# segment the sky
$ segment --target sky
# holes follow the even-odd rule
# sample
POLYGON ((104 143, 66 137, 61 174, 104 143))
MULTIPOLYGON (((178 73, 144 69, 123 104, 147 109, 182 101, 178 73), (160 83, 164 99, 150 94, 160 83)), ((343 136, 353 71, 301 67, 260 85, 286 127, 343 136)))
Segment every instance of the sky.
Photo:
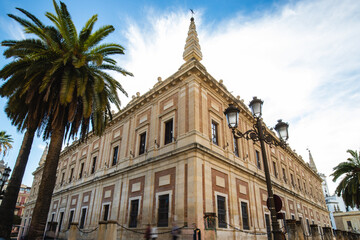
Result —
MULTIPOLYGON (((125 55, 117 57, 118 65, 133 73, 134 77, 115 76, 129 94, 129 98, 121 96, 123 108, 131 100, 131 96, 139 92, 143 94, 153 87, 159 76, 165 79, 177 71, 184 62, 182 58, 191 16, 190 9, 196 11, 194 16, 203 56, 202 63, 213 77, 218 80, 222 79, 228 90, 235 96, 239 95, 248 104, 254 95, 264 100, 263 117, 266 124, 272 128, 280 118, 289 123, 289 145, 308 162, 308 149, 310 149, 319 172, 329 176, 336 165, 349 157, 347 149, 359 150, 360 146, 360 13, 360 1, 343 0, 279 1, 232 0, 221 1, 217 0, 195 1, 180 0, 152 1, 79 0, 75 1, 65 0, 76 26, 79 30, 93 14, 98 14, 98 21, 94 29, 104 25, 113 25, 116 31, 107 38, 107 42, 116 42, 125 47, 125 55)), ((28 37, 17 23, 5 14, 9 13, 21 15, 15 8, 20 7, 32 13, 45 23, 50 23, 44 15, 47 12, 54 12, 51 0, 0 0, 0 41, 12 39, 20 39, 28 37)), ((0 98, 0 130, 4 130, 14 138, 13 148, 4 159, 13 169, 24 133, 17 132, 4 113, 6 99, 0 98)), ((33 144, 23 183, 32 186, 32 172, 36 169, 46 143, 40 138, 36 138, 33 144)), ((328 176, 329 192, 334 192, 336 185, 328 176)), ((10 61, 0 55, 0 68, 10 61)), ((5 47, 0 47, 0 54, 4 51, 5 47)))

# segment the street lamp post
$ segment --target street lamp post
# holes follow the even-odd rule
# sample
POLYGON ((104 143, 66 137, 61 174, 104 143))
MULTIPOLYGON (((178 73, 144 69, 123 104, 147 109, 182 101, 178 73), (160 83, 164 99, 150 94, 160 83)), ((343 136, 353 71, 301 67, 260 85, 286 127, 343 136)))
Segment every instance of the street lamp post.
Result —
POLYGON ((240 138, 244 138, 248 140, 258 141, 260 142, 266 182, 268 195, 269 208, 271 215, 272 230, 273 234, 274 240, 278 240, 282 239, 282 233, 279 224, 277 220, 274 197, 270 175, 265 147, 265 143, 276 146, 287 147, 285 142, 288 138, 288 124, 279 120, 275 127, 275 129, 278 133, 281 140, 280 141, 275 138, 269 133, 266 130, 265 126, 263 125, 261 117, 262 113, 262 107, 263 101, 254 97, 249 106, 251 107, 252 113, 256 120, 256 125, 255 123, 254 128, 249 130, 244 133, 240 132, 237 128, 238 124, 240 110, 233 105, 231 103, 224 113, 226 116, 229 128, 232 129, 233 134, 236 139, 240 138))
POLYGON ((10 167, 8 167, 4 169, 4 171, 1 176, 0 181, 0 199, 2 199, 4 193, 3 188, 9 176, 11 171, 10 167))

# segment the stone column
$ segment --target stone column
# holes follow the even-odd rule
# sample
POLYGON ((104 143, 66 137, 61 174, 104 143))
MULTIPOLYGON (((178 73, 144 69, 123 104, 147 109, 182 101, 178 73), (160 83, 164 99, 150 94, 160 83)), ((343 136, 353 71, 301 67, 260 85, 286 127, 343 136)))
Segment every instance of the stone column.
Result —
POLYGON ((310 230, 312 238, 312 240, 321 240, 321 237, 319 233, 318 225, 314 224, 311 224, 310 226, 310 230))
POLYGON ((105 239, 106 227, 106 222, 104 221, 99 221, 99 225, 97 233, 97 238, 95 239, 100 240, 101 240, 105 239))
POLYGON ((78 223, 77 222, 73 222, 70 224, 69 237, 68 235, 68 240, 76 240, 77 238, 76 239, 77 235, 77 227, 78 223))
POLYGON ((344 240, 343 233, 342 231, 337 229, 336 231, 335 229, 336 239, 337 240, 344 240))
POLYGON ((348 232, 348 238, 353 240, 357 240, 357 234, 353 232, 348 232))
POLYGON ((302 221, 296 221, 296 229, 297 235, 299 240, 305 240, 305 237, 301 222, 302 221))
POLYGON ((286 219, 286 224, 288 228, 288 238, 289 240, 293 240, 298 239, 298 235, 296 229, 296 220, 290 219, 286 219))
POLYGON ((116 240, 117 238, 117 221, 112 220, 108 220, 110 221, 107 221, 106 228, 105 238, 103 239, 110 240, 116 240))
POLYGON ((332 230, 330 227, 323 227, 324 238, 322 239, 327 240, 331 240, 333 239, 332 230))

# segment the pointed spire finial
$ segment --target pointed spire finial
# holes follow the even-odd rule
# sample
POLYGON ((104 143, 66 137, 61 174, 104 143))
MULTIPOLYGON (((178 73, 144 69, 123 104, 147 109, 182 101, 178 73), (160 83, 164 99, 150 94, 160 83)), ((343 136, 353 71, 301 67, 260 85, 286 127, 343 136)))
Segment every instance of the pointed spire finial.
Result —
POLYGON ((39 166, 40 166, 45 163, 45 161, 47 156, 48 150, 48 143, 46 143, 46 145, 44 149, 43 153, 39 162, 39 166))
POLYGON ((202 54, 200 46, 199 41, 193 16, 194 12, 191 8, 192 15, 188 33, 188 37, 187 37, 183 55, 183 58, 186 62, 192 59, 197 59, 195 60, 201 61, 202 59, 202 54))
POLYGON ((313 159, 311 152, 309 148, 307 148, 307 149, 309 153, 309 162, 310 168, 316 172, 317 172, 317 168, 313 159))

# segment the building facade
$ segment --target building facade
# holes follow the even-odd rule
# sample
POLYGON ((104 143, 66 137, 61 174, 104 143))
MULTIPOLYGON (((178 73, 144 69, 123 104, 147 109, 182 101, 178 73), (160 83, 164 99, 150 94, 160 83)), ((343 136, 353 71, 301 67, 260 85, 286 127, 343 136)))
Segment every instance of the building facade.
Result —
POLYGON ((360 211, 350 211, 348 212, 334 212, 333 215, 337 229, 345 231, 360 233, 360 211))
POLYGON ((20 189, 19 191, 17 200, 15 209, 14 214, 20 217, 22 217, 24 212, 25 205, 27 202, 30 195, 31 187, 29 187, 23 184, 21 184, 20 189))
MULTIPOLYGON (((225 86, 222 80, 218 81, 209 74, 201 63, 202 55, 193 17, 192 17, 183 57, 185 62, 176 73, 164 80, 160 78, 153 88, 143 95, 137 94, 127 106, 116 114, 101 137, 90 135, 85 144, 76 141, 62 151, 58 168, 56 185, 49 213, 48 222, 57 222, 56 231, 59 236, 65 234, 70 222, 78 222, 80 229, 95 229, 101 220, 116 220, 122 227, 118 226, 118 239, 143 238, 130 230, 144 229, 147 224, 156 225, 159 232, 170 231, 173 225, 190 227, 196 224, 206 239, 207 235, 216 234, 218 239, 234 239, 250 236, 254 239, 267 239, 266 235, 270 227, 270 213, 266 206, 267 192, 260 145, 243 139, 235 139, 227 125, 224 113, 230 102, 240 108, 239 131, 245 131, 251 128, 256 121, 242 99, 232 95, 225 86), (204 213, 216 213, 216 232, 204 229, 204 213)), ((321 189, 322 179, 292 149, 266 146, 274 193, 282 198, 282 211, 287 219, 302 219, 305 228, 313 223, 323 226, 330 226, 330 220, 321 189)), ((37 195, 37 191, 42 169, 41 164, 34 174, 34 182, 30 198, 26 207, 23 225, 28 226, 37 195)), ((159 240, 170 236, 159 234, 159 240)), ((275 136, 273 131, 266 129, 275 136)))

